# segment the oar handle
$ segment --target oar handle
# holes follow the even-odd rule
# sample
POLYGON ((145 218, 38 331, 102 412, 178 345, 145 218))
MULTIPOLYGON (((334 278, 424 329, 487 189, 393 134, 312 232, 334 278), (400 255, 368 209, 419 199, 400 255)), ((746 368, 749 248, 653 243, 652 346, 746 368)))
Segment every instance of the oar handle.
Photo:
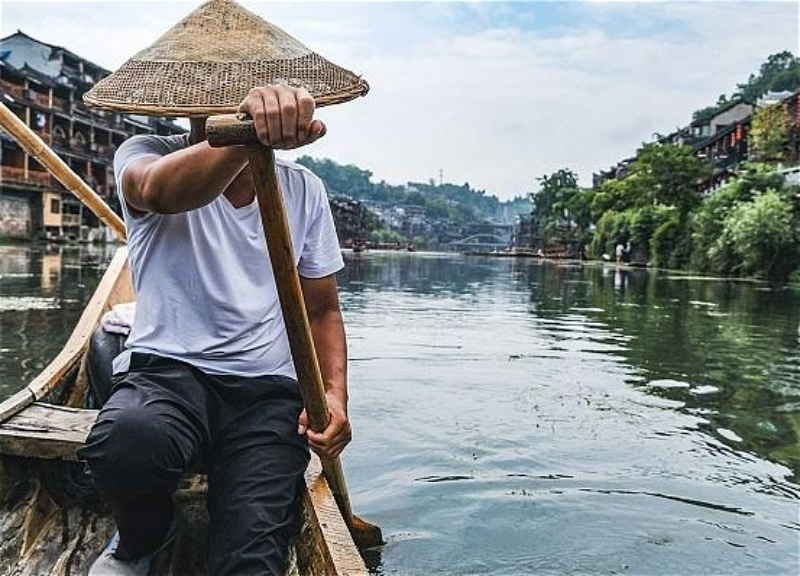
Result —
MULTIPOLYGON (((275 279, 300 390, 312 431, 322 431, 326 429, 330 420, 323 381, 315 351, 298 272, 296 266, 288 223, 283 198, 275 169, 273 149, 260 145, 252 121, 243 115, 227 115, 208 118, 206 125, 206 132, 209 144, 215 147, 246 144, 252 174, 268 250, 275 279)), ((322 458, 323 470, 345 521, 351 525, 352 513, 348 493, 340 460, 322 458)))
POLYGON ((89 208, 102 222, 114 231, 121 240, 126 241, 126 229, 124 223, 96 193, 58 156, 49 147, 37 134, 13 113, 10 109, 0 102, 0 126, 12 135, 27 153, 40 163, 73 194, 89 208))
POLYGON ((206 134, 209 144, 213 147, 222 147, 234 145, 253 145, 260 144, 253 121, 246 113, 239 113, 214 116, 209 117, 206 122, 206 134))

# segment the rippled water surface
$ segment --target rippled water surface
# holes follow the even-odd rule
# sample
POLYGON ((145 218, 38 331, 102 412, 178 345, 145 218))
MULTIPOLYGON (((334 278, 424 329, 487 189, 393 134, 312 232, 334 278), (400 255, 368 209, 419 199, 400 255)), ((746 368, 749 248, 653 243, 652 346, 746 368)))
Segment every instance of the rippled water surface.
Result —
MULTIPOLYGON (((383 527, 389 543, 370 558, 376 572, 386 574, 709 574, 798 575, 800 540, 800 391, 799 292, 785 286, 695 278, 662 272, 444 255, 373 253, 349 256, 340 280, 350 342, 351 412, 356 438, 344 459, 356 511, 383 527)), ((111 252, 65 251, 48 254, 25 248, 0 248, 0 395, 12 392, 58 350, 99 278, 111 252)))

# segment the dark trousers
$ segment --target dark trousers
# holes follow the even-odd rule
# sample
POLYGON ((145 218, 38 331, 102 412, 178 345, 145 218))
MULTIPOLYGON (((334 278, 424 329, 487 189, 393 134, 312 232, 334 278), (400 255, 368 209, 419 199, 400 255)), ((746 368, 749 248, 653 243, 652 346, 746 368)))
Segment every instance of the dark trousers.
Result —
POLYGON ((173 520, 173 491, 188 468, 204 467, 208 472, 209 487, 208 506, 210 521, 208 551, 209 573, 215 576, 259 574, 283 575, 289 542, 295 527, 297 504, 304 488, 303 475, 310 457, 306 440, 297 433, 297 421, 303 406, 296 381, 280 376, 249 378, 209 375, 185 363, 150 355, 133 353, 129 373, 118 377, 111 396, 103 408, 79 457, 86 460, 99 492, 112 507, 120 534, 120 555, 135 559, 155 551, 163 543, 173 520))

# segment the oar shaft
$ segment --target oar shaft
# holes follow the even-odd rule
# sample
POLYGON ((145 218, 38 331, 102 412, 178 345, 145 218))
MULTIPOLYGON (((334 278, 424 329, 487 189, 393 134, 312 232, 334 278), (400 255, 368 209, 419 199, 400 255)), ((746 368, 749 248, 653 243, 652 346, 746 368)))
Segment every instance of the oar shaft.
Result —
MULTIPOLYGON (((213 146, 248 145, 249 160, 268 248, 299 385, 312 429, 319 431, 327 427, 329 418, 324 386, 317 359, 293 252, 290 233, 283 198, 275 169, 273 150, 262 146, 258 140, 252 120, 245 115, 211 116, 206 123, 208 142, 213 146)), ((342 515, 359 547, 368 548, 383 545, 380 527, 353 515, 340 459, 322 458, 323 471, 342 515)))
MULTIPOLYGON (((272 268, 276 283, 299 386, 311 429, 321 431, 327 428, 330 420, 323 382, 315 350, 298 273, 295 262, 290 232, 283 199, 275 168, 273 151, 259 144, 248 145, 248 156, 272 268)), ((351 523, 352 513, 348 492, 340 460, 322 458, 322 464, 328 483, 346 522, 351 523)))
POLYGON ((103 223, 114 231, 121 240, 126 241, 126 231, 124 223, 96 193, 29 127, 6 106, 0 101, 0 126, 13 136, 26 152, 41 164, 69 191, 85 204, 103 223))

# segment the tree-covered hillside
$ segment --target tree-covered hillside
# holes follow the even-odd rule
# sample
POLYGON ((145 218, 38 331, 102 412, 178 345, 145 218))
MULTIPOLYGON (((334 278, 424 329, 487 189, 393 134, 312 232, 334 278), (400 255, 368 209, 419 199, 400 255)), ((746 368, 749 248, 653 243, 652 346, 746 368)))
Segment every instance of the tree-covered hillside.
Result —
POLYGON ((528 214, 532 208, 528 198, 519 197, 509 201, 502 201, 483 190, 476 190, 466 183, 462 185, 427 183, 409 183, 405 185, 391 185, 384 181, 374 182, 372 172, 353 165, 342 165, 328 159, 317 159, 304 155, 296 161, 309 168, 323 180, 330 195, 344 195, 372 206, 394 205, 399 206, 420 206, 433 218, 446 218, 457 224, 466 224, 484 222, 512 223, 518 214, 528 214))
POLYGON ((784 51, 770 55, 760 67, 758 72, 751 74, 746 82, 738 84, 736 88, 731 95, 721 94, 716 104, 694 112, 694 120, 700 120, 710 117, 731 103, 741 101, 752 104, 768 92, 796 91, 800 86, 800 60, 788 51, 784 51))

